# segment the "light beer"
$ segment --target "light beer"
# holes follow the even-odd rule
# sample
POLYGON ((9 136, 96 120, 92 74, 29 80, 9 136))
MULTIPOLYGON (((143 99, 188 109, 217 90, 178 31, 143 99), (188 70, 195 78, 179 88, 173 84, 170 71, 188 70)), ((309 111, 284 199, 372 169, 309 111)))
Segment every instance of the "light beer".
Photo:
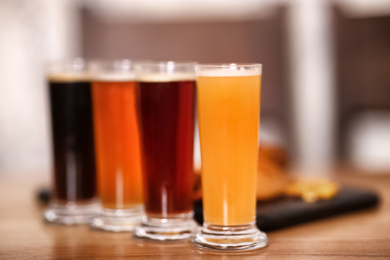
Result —
POLYGON ((255 198, 256 190, 258 134, 260 103, 260 75, 238 76, 228 76, 213 77, 201 76, 197 78, 198 88, 198 99, 200 140, 202 147, 202 179, 204 215, 205 219, 208 223, 220 225, 238 225, 253 222, 255 217, 256 203, 255 198))
POLYGON ((197 70, 198 108, 200 143, 202 164, 203 213, 204 217, 203 227, 198 230, 194 240, 197 246, 212 249, 246 250, 264 247, 267 243, 267 236, 256 228, 256 197, 258 146, 258 135, 260 111, 261 76, 261 64, 228 64, 226 65, 198 65, 197 70))

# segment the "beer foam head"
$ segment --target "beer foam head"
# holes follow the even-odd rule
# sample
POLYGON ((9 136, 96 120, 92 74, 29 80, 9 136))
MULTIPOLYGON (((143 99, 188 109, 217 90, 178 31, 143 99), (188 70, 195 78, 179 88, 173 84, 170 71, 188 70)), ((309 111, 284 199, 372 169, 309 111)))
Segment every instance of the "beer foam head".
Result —
POLYGON ((90 74, 85 72, 71 73, 65 72, 61 73, 51 72, 53 73, 48 73, 47 76, 48 81, 53 82, 63 83, 70 82, 86 82, 91 81, 91 79, 90 74))
POLYGON ((71 59, 52 60, 46 62, 46 76, 50 82, 78 82, 82 81, 83 82, 91 80, 89 71, 88 70, 88 64, 83 58, 77 57, 79 58, 71 59))
POLYGON ((262 74, 262 67, 260 64, 248 65, 243 65, 231 64, 229 65, 199 65, 196 70, 197 72, 197 76, 204 77, 239 77, 258 76, 262 74))
POLYGON ((174 73, 149 73, 141 74, 137 75, 137 80, 141 82, 164 82, 183 81, 194 81, 196 76, 192 73, 182 73, 176 72, 174 73))
POLYGON ((134 73, 101 73, 97 74, 94 74, 93 77, 93 81, 101 81, 120 82, 135 81, 135 77, 136 78, 134 73))

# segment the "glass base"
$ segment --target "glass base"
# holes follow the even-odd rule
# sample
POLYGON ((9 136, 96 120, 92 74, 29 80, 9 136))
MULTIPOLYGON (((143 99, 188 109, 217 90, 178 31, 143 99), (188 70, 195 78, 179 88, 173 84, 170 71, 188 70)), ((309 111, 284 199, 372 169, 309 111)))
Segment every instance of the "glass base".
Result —
POLYGON ((199 227, 194 239, 195 246, 206 249, 233 251, 239 251, 252 250, 264 247, 268 244, 268 240, 267 235, 259 230, 256 226, 254 222, 247 225, 232 226, 228 226, 212 225, 205 222, 202 227, 199 227))
POLYGON ((107 231, 118 232, 122 232, 133 231, 137 225, 139 225, 141 222, 143 214, 143 207, 140 205, 130 209, 108 209, 100 208, 97 215, 91 222, 91 226, 96 229, 107 231))
POLYGON ((197 225, 193 219, 193 214, 192 212, 188 214, 180 214, 172 218, 160 218, 150 217, 144 216, 142 220, 142 224, 135 229, 135 236, 140 238, 152 240, 165 241, 174 241, 187 239, 191 239, 196 229, 197 225))
POLYGON ((69 202, 65 204, 61 204, 54 202, 50 203, 48 209, 44 213, 44 219, 48 222, 57 224, 70 225, 85 224, 90 222, 92 218, 96 215, 97 209, 97 205, 96 201, 88 203, 79 203, 69 202))

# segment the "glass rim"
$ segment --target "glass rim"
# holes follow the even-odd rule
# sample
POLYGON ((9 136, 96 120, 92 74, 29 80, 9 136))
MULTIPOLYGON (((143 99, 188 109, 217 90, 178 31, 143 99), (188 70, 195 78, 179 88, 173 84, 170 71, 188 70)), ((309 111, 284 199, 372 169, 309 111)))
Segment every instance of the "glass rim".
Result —
POLYGON ((98 58, 96 59, 90 59, 86 61, 90 63, 91 64, 103 65, 105 66, 109 65, 109 66, 120 63, 120 64, 125 63, 127 63, 131 65, 132 66, 134 66, 134 64, 142 62, 148 62, 148 60, 137 59, 123 58, 116 58, 108 59, 102 58, 98 58))
POLYGON ((152 67, 167 67, 172 66, 177 67, 194 66, 198 65, 198 63, 194 61, 135 61, 134 64, 135 67, 145 66, 152 67))
POLYGON ((90 64, 89 60, 81 57, 66 57, 62 58, 47 60, 45 61, 44 66, 45 76, 49 82, 61 82, 90 81, 89 68, 89 64, 90 64))
POLYGON ((200 63, 196 65, 197 67, 202 68, 227 68, 244 67, 258 67, 262 68, 263 65, 260 63, 243 63, 239 62, 241 63, 200 63))
POLYGON ((191 81, 196 79, 196 62, 166 61, 148 61, 144 62, 141 62, 134 65, 137 81, 144 82, 167 82, 176 81, 191 80, 191 81))
POLYGON ((96 58, 98 59, 94 59, 88 60, 93 63, 104 64, 110 64, 114 62, 119 62, 128 61, 132 63, 135 62, 131 59, 125 58, 118 58, 110 59, 100 58, 96 58))
POLYGON ((78 62, 80 63, 87 64, 92 61, 92 59, 88 59, 81 57, 64 57, 66 58, 61 58, 49 59, 45 60, 44 63, 45 67, 55 66, 62 65, 72 65, 78 62))
POLYGON ((57 66, 72 66, 77 63, 82 64, 83 64, 85 68, 89 68, 92 65, 106 66, 110 66, 116 63, 120 63, 127 62, 131 64, 133 67, 135 63, 144 62, 148 62, 148 60, 139 59, 121 58, 108 58, 110 59, 102 58, 95 58, 73 57, 66 57, 64 58, 48 59, 43 62, 44 66, 44 67, 48 68, 57 66))
POLYGON ((133 73, 135 61, 130 59, 94 59, 96 60, 91 60, 88 65, 89 65, 89 69, 91 73, 91 74, 102 73, 102 72, 107 73, 113 74, 118 73, 133 73))
POLYGON ((135 81, 135 76, 134 61, 130 59, 101 59, 97 60, 90 61, 89 67, 89 71, 92 82, 131 82, 135 81))

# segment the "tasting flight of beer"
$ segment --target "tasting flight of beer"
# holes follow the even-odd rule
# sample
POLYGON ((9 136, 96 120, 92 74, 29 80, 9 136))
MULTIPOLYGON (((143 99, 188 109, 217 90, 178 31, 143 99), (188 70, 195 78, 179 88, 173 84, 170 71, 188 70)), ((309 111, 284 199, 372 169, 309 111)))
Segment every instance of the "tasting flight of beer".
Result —
POLYGON ((97 230, 116 232, 131 232, 135 238, 147 241, 173 241, 190 240, 196 246, 203 249, 240 251, 258 249, 266 246, 268 242, 267 235, 256 227, 257 183, 259 150, 258 142, 262 64, 199 64, 195 62, 108 60, 86 60, 78 58, 73 60, 51 61, 46 68, 49 93, 54 164, 52 194, 44 216, 47 223, 67 225, 86 224, 97 230), (194 185, 197 181, 203 205, 204 224, 200 226, 193 218, 194 185), (199 128, 202 165, 200 174, 194 174, 194 134, 197 120, 199 128))

